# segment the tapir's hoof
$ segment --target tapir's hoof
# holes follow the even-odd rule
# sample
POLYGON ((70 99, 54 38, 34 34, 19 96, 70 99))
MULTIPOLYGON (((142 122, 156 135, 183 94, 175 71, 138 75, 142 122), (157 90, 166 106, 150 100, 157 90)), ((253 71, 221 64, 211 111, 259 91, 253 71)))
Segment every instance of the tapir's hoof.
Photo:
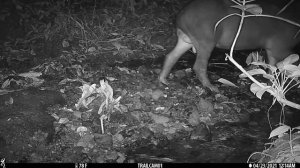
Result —
POLYGON ((165 78, 161 78, 159 77, 158 79, 160 87, 161 86, 168 86, 169 84, 169 83, 165 78))
POLYGON ((211 84, 210 85, 206 85, 204 86, 208 88, 213 92, 219 93, 220 92, 218 88, 215 86, 211 84))

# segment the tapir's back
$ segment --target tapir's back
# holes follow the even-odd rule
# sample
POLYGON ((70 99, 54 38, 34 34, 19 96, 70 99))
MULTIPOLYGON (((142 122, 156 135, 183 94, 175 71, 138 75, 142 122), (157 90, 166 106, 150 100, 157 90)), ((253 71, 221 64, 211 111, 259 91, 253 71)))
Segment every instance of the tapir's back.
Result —
MULTIPOLYGON (((222 17, 228 14, 235 13, 240 13, 240 9, 239 11, 231 6, 238 5, 229 0, 193 0, 178 14, 177 21, 179 24, 176 26, 181 26, 180 23, 184 20, 191 16, 196 16, 203 19, 208 18, 222 17)), ((300 0, 257 0, 250 3, 253 4, 257 4, 262 7, 262 14, 266 14, 285 18, 291 20, 300 24, 300 0)))
MULTIPOLYGON (((230 14, 236 13, 240 14, 241 10, 231 7, 234 5, 238 5, 229 0, 195 0, 185 7, 179 14, 177 18, 177 28, 181 29, 182 31, 194 41, 200 42, 209 42, 213 39, 216 46, 220 48, 229 48, 231 45, 237 30, 240 20, 240 16, 231 16, 221 22, 218 26, 216 32, 214 30, 216 23, 221 19, 230 14)), ((265 48, 269 46, 270 40, 277 38, 285 42, 286 45, 294 46, 298 42, 300 38, 295 39, 294 36, 300 28, 290 24, 273 18, 259 17, 250 17, 246 18, 243 27, 240 37, 239 42, 236 47, 240 49, 265 48)), ((281 13, 280 11, 285 5, 281 6, 283 3, 272 4, 270 0, 258 0, 252 3, 258 3, 263 8, 263 14, 275 15, 294 21, 300 21, 300 14, 298 14, 300 9, 300 1, 295 1, 284 10, 281 13), (279 15, 277 15, 279 11, 279 15)))

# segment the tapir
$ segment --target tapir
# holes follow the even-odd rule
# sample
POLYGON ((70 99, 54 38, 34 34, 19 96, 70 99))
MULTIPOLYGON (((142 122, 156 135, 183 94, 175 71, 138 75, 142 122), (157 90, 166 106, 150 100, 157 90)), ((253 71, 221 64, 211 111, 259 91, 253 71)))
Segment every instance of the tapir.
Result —
MULTIPOLYGON (((230 49, 238 29, 241 18, 240 16, 234 15, 222 20, 215 29, 217 22, 228 15, 235 13, 241 14, 241 10, 233 7, 234 3, 230 0, 194 0, 185 7, 178 15, 176 21, 177 38, 177 43, 173 50, 167 55, 161 72, 159 76, 159 81, 164 84, 168 85, 167 77, 174 65, 185 52, 194 47, 197 54, 193 69, 203 86, 209 88, 210 90, 218 92, 218 88, 212 85, 207 75, 208 62, 212 51, 215 47, 223 49, 230 49)), ((300 28, 296 25, 274 18, 258 16, 245 18, 241 31, 234 49, 236 50, 255 49, 264 49, 267 54, 267 60, 269 64, 274 65, 292 53, 294 48, 300 41, 300 35, 298 35, 300 28)), ((257 0, 250 3, 259 5, 262 9, 262 14, 281 17, 287 19, 296 23, 300 23, 300 1, 296 0, 289 5, 287 0, 257 0)), ((251 13, 246 12, 246 16, 251 13)))

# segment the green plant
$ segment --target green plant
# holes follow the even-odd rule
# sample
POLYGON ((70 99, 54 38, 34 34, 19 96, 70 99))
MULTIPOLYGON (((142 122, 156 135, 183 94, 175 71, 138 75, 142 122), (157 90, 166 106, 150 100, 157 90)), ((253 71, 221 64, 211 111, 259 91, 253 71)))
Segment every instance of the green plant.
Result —
MULTIPOLYGON (((258 86, 254 87, 256 92, 260 91, 258 95, 261 93, 269 92, 280 104, 284 106, 287 105, 295 108, 300 109, 300 105, 293 102, 288 101, 285 97, 285 96, 281 94, 280 95, 281 91, 275 91, 271 89, 271 87, 265 85, 259 82, 240 65, 233 59, 233 51, 236 43, 239 36, 245 19, 249 17, 266 17, 271 18, 278 19, 283 21, 294 25, 300 27, 300 24, 291 21, 280 17, 268 15, 264 15, 260 13, 262 13, 262 8, 256 4, 248 4, 246 3, 253 2, 253 0, 245 1, 247 0, 232 0, 236 5, 232 6, 233 8, 237 8, 241 10, 242 12, 241 14, 235 13, 226 16, 217 22, 215 26, 215 31, 220 22, 229 17, 236 15, 241 17, 237 33, 235 37, 230 50, 230 54, 226 54, 226 58, 230 61, 239 69, 251 80, 258 86), (246 11, 247 12, 251 13, 251 15, 246 15, 246 11)), ((258 94, 255 92, 256 96, 258 94)))
MULTIPOLYGON (((264 88, 260 87, 258 84, 254 83, 251 85, 250 89, 257 97, 261 99, 262 96, 268 89, 272 91, 276 96, 274 98, 274 102, 273 100, 274 104, 276 100, 275 98, 278 97, 283 98, 281 99, 286 99, 285 96, 288 91, 294 87, 298 86, 300 82, 298 77, 300 77, 300 63, 297 67, 297 65, 292 65, 295 63, 299 60, 299 56, 295 54, 292 54, 279 63, 275 66, 270 65, 259 61, 250 63, 257 66, 257 68, 256 68, 246 72, 252 76, 255 75, 262 75, 265 79, 269 80, 269 83, 262 83, 263 86, 264 84, 264 88), (260 66, 270 71, 270 74, 268 73, 263 69, 259 68, 259 66, 260 66)), ((244 73, 239 76, 242 78, 247 77, 244 73)))
POLYGON ((300 162, 300 132, 292 133, 300 130, 300 127, 298 127, 292 128, 286 125, 282 125, 272 131, 269 138, 272 138, 279 137, 273 141, 274 142, 269 143, 270 147, 262 152, 256 152, 252 154, 251 155, 248 159, 248 163, 251 160, 255 160, 256 162, 263 163, 267 162, 270 163, 291 163, 300 162))
POLYGON ((109 85, 107 81, 101 80, 100 81, 100 85, 92 84, 93 85, 86 84, 82 84, 84 85, 79 88, 82 90, 82 95, 77 104, 75 104, 76 109, 78 110, 82 107, 89 109, 94 110, 98 109, 98 113, 100 116, 102 134, 104 134, 104 119, 110 118, 109 117, 109 115, 115 111, 116 110, 117 110, 121 111, 119 107, 120 106, 119 102, 121 98, 121 96, 120 96, 116 99, 113 98, 113 90, 111 86, 109 85), (96 107, 92 105, 93 103, 97 103, 97 107, 96 107), (99 107, 98 104, 102 104, 99 107), (95 108, 97 109, 92 109, 95 108))
MULTIPOLYGON (((236 62, 233 58, 233 50, 241 31, 245 18, 250 17, 256 16, 261 17, 265 17, 277 19, 294 25, 300 27, 299 24, 283 18, 275 16, 266 15, 262 15, 262 8, 256 4, 246 4, 254 0, 245 1, 247 0, 233 0, 231 1, 238 5, 231 6, 241 10, 241 14, 235 13, 226 16, 216 23, 215 27, 215 31, 220 22, 229 17, 236 15, 241 17, 241 18, 237 32, 231 47, 230 54, 226 54, 226 59, 229 59, 236 67, 240 69, 243 73, 240 77, 247 77, 253 81, 253 83, 250 88, 250 89, 257 97, 261 99, 262 95, 267 92, 274 96, 273 105, 277 100, 281 105, 283 109, 287 105, 295 108, 300 109, 300 105, 292 102, 288 101, 285 96, 290 89, 294 87, 299 86, 300 65, 292 65, 299 60, 299 56, 295 54, 290 55, 281 62, 277 63, 276 67, 262 62, 252 62, 253 65, 261 66, 269 70, 271 74, 266 73, 266 71, 260 68, 252 69, 254 70, 247 71, 236 62), (261 83, 254 78, 253 75, 261 75, 269 81, 269 83, 261 83), (246 15, 246 11, 250 13, 250 15, 246 15)), ((299 138, 299 134, 295 139, 292 139, 293 135, 292 132, 299 127, 292 129, 289 126, 283 125, 271 131, 270 138, 281 135, 289 130, 289 137, 287 148, 282 149, 273 151, 270 153, 274 153, 275 157, 269 154, 265 154, 266 156, 270 156, 271 160, 268 162, 300 162, 299 143, 295 143, 295 147, 293 144, 294 140, 299 138)), ((277 139, 274 143, 281 140, 277 139)), ((284 114, 284 112, 282 109, 282 113, 284 114)), ((283 145, 279 145, 280 148, 283 145)))

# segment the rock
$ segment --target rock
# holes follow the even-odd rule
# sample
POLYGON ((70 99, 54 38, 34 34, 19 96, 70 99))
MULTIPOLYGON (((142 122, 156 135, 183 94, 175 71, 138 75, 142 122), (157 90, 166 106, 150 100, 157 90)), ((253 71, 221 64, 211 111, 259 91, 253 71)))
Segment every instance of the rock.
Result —
POLYGON ((140 121, 142 116, 141 112, 139 111, 134 111, 130 113, 131 116, 138 121, 140 121))
POLYGON ((169 141, 170 141, 175 138, 173 136, 172 134, 167 134, 166 136, 169 141))
POLYGON ((106 154, 106 159, 109 160, 116 160, 118 157, 118 153, 115 151, 108 151, 106 154))
POLYGON ((103 156, 101 155, 102 156, 98 156, 96 159, 96 163, 105 163, 105 160, 103 156))
POLYGON ((229 98, 219 93, 215 95, 215 98, 217 102, 224 102, 229 100, 229 98))
POLYGON ((201 117, 199 118, 200 122, 209 123, 210 123, 214 124, 213 119, 211 117, 207 116, 203 117, 201 117))
POLYGON ((86 135, 82 136, 80 140, 78 141, 77 146, 80 146, 86 148, 93 148, 95 146, 94 135, 92 134, 84 134, 86 135))
POLYGON ((119 107, 122 112, 127 113, 128 111, 128 107, 124 105, 120 104, 119 103, 119 107))
POLYGON ((117 160, 115 161, 118 163, 124 163, 124 162, 126 159, 125 155, 123 153, 117 152, 118 156, 119 156, 117 160))
POLYGON ((85 121, 89 120, 89 118, 91 115, 91 113, 87 112, 83 112, 81 115, 82 120, 85 121))
POLYGON ((145 68, 147 67, 143 65, 141 66, 136 70, 140 73, 143 74, 145 74, 146 75, 150 73, 149 69, 145 68))
POLYGON ((122 142, 124 139, 124 137, 120 134, 116 134, 115 137, 117 141, 122 142))
POLYGON ((107 148, 111 148, 113 144, 113 140, 111 135, 104 134, 100 134, 96 133, 94 135, 95 141, 97 144, 103 147, 107 148))
POLYGON ((214 105, 214 109, 219 110, 223 110, 224 109, 224 105, 223 104, 215 103, 214 105))
POLYGON ((150 136, 153 136, 154 133, 147 127, 143 127, 143 129, 142 127, 140 131, 139 129, 141 138, 147 139, 152 137, 150 136))
POLYGON ((192 114, 191 113, 188 120, 189 124, 191 124, 192 126, 196 126, 200 123, 199 118, 200 116, 198 112, 197 111, 193 111, 192 114))
POLYGON ((253 111, 255 112, 259 112, 262 111, 258 108, 253 108, 253 111))
POLYGON ((166 127, 162 124, 152 124, 151 127, 151 129, 155 135, 160 134, 161 134, 165 133, 165 129, 166 127))
POLYGON ((156 74, 160 74, 161 71, 162 70, 157 68, 152 71, 156 74))
POLYGON ((213 106, 213 104, 209 101, 202 98, 200 98, 200 100, 197 105, 197 107, 200 113, 212 113, 214 109, 213 106))
POLYGON ((152 99, 156 101, 161 97, 165 96, 164 95, 163 91, 159 90, 161 89, 157 89, 153 91, 151 95, 152 95, 152 99))
POLYGON ((140 98, 140 96, 139 95, 135 95, 133 99, 133 109, 139 110, 137 109, 142 109, 142 104, 140 98))
POLYGON ((186 68, 188 69, 185 69, 186 76, 189 78, 192 77, 193 73, 192 69, 190 68, 186 68))
POLYGON ((169 118, 164 116, 158 115, 151 113, 149 113, 149 114, 152 119, 152 121, 153 119, 155 123, 160 124, 167 124, 165 123, 169 122, 170 119, 169 118))
POLYGON ((194 130, 193 130, 190 138, 193 140, 209 141, 211 140, 211 133, 209 127, 204 123, 199 124, 194 130))
POLYGON ((76 111, 74 111, 73 114, 76 118, 81 118, 81 116, 82 112, 76 111))
POLYGON ((175 72, 174 75, 176 78, 181 79, 185 77, 186 75, 185 71, 183 70, 179 70, 175 72))

